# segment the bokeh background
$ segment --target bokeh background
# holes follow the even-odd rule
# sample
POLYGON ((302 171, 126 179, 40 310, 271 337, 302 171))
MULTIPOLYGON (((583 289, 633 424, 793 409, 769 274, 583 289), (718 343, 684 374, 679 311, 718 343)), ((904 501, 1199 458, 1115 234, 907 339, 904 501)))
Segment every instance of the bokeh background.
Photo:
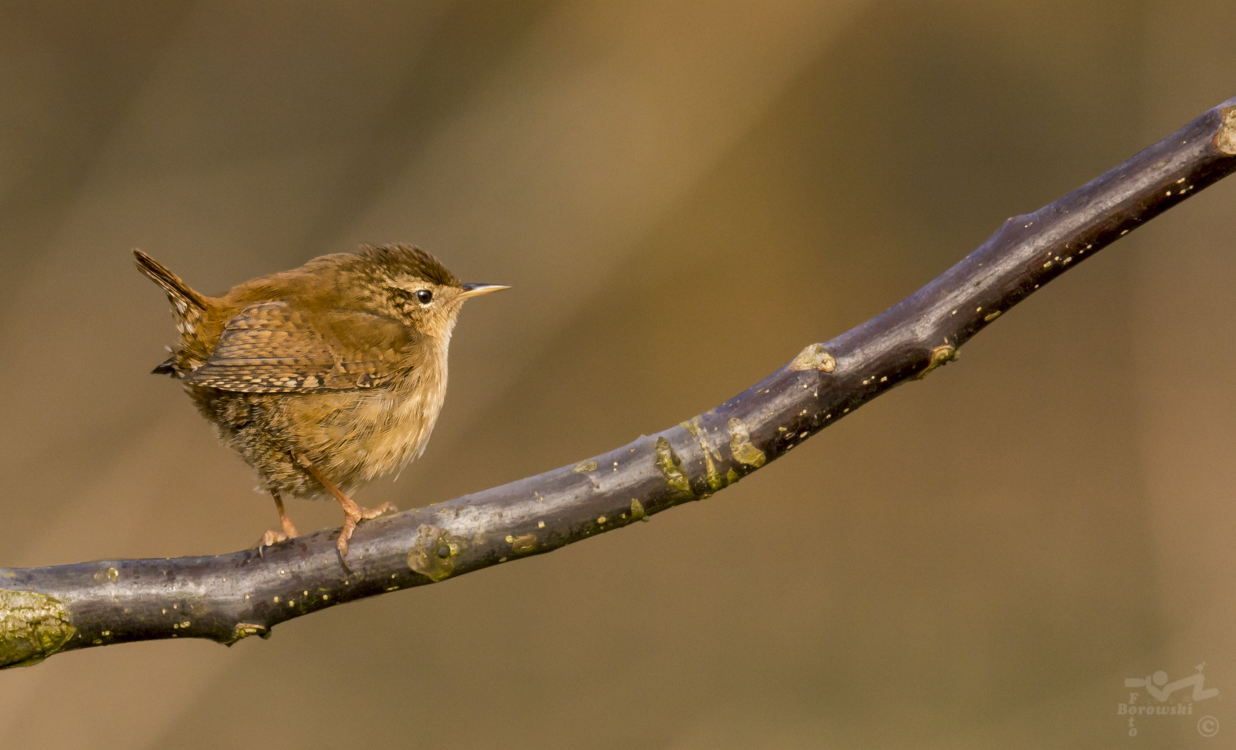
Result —
MULTIPOLYGON (((364 242, 417 242, 467 280, 509 283, 513 291, 469 304, 454 337, 448 402, 426 455, 396 482, 378 481, 357 496, 366 504, 425 505, 569 463, 678 422, 733 395, 797 354, 876 314, 945 270, 1014 214, 1039 208, 1236 93, 1230 0, 819 2, 477 0, 350 2, 5 2, 0 5, 0 504, 0 567, 227 552, 251 545, 276 517, 240 459, 218 445, 174 382, 147 374, 174 335, 164 296, 133 270, 128 249, 140 246, 206 293, 364 242)), ((281 624, 270 641, 145 643, 74 653, 0 675, 0 747, 57 747, 952 748, 1220 747, 1236 730, 1236 508, 1236 316, 1232 316, 1236 180, 1196 196, 1043 290, 966 347, 961 362, 871 404, 750 479, 708 500, 549 555, 281 624), (1206 685, 1222 691, 1187 718, 1139 719, 1129 738, 1124 680, 1163 670, 1176 680, 1205 662, 1206 685), (1194 724, 1205 713, 1221 720, 1220 736, 1204 740, 1194 724)), ((340 523, 337 507, 294 501, 288 510, 303 531, 340 523)))

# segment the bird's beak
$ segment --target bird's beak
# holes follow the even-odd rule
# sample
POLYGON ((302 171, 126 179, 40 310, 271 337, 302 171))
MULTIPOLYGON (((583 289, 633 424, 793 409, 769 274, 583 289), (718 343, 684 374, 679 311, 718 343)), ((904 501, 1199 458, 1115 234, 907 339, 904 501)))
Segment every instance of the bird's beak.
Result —
POLYGON ((492 284, 478 283, 462 284, 463 292, 457 297, 461 299, 478 296, 511 288, 509 286, 492 284))

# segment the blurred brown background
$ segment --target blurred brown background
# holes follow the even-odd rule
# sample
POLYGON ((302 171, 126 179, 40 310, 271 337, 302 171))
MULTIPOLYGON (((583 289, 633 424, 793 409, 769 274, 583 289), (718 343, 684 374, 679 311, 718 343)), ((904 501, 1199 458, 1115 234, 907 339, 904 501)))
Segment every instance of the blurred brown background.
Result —
MULTIPOLYGON (((426 455, 402 475, 362 490, 362 503, 428 504, 556 467, 674 424, 735 394, 799 352, 878 313, 958 260, 1014 213, 1037 209, 1236 93, 1230 1, 965 2, 606 2, 415 2, 3 3, 0 7, 0 463, 4 480, 2 567, 108 558, 213 554, 250 546, 276 517, 241 460, 218 445, 175 383, 148 375, 174 333, 163 295, 132 269, 128 249, 139 245, 207 293, 364 242, 410 241, 431 249, 464 279, 512 284, 514 291, 469 305, 456 332, 448 402, 426 455)), ((992 748, 1219 747, 1236 731, 1235 461, 1236 320, 1228 303, 1236 269, 1236 181, 1225 182, 1170 212, 1035 296, 965 348, 962 363, 879 400, 754 477, 711 499, 590 542, 439 585, 349 605, 277 627, 272 641, 146 643, 75 653, 0 675, 0 747, 992 748), (1175 680, 1205 661, 1206 685, 1222 691, 1185 718, 1142 718, 1128 737, 1125 679, 1164 670, 1175 680), (1205 713, 1221 720, 1219 737, 1202 739, 1195 723, 1205 713)), ((337 507, 294 501, 288 510, 303 531, 340 523, 337 507)))

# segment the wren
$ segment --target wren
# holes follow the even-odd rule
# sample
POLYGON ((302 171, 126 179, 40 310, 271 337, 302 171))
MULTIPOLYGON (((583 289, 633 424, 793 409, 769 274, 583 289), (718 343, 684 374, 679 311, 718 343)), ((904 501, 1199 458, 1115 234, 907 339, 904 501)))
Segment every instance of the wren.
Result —
POLYGON ((508 288, 497 284, 463 284, 436 259, 420 248, 402 245, 363 246, 358 253, 324 255, 292 270, 252 279, 215 298, 198 293, 165 267, 135 248, 137 268, 166 291, 180 336, 169 358, 152 371, 178 379, 223 443, 235 449, 257 473, 261 486, 273 496, 282 530, 265 532, 258 549, 299 535, 284 509, 283 497, 314 498, 333 496, 342 506, 346 521, 336 543, 344 560, 356 524, 395 509, 388 503, 373 509, 361 508, 348 495, 361 483, 399 468, 422 454, 443 405, 446 391, 448 347, 461 306, 468 298, 508 288))

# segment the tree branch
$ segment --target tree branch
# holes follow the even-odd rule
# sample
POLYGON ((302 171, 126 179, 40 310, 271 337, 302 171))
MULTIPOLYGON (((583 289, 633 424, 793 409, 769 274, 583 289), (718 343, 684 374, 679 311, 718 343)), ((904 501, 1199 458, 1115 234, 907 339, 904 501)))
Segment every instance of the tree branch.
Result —
POLYGON ((955 359, 966 341, 1034 291, 1150 219, 1236 169, 1236 102, 1235 98, 1207 112, 1172 135, 1087 184, 1034 213, 1011 218, 985 243, 934 281, 880 315, 827 343, 809 345, 790 363, 732 399, 677 426, 580 463, 444 503, 378 519, 357 527, 345 569, 333 545, 338 529, 318 532, 267 549, 196 558, 105 561, 50 567, 0 570, 0 666, 29 665, 57 652, 123 642, 169 638, 206 638, 228 644, 250 635, 266 636, 277 623, 356 599, 435 582, 494 565, 547 552, 713 494, 772 461, 873 398, 955 359))

